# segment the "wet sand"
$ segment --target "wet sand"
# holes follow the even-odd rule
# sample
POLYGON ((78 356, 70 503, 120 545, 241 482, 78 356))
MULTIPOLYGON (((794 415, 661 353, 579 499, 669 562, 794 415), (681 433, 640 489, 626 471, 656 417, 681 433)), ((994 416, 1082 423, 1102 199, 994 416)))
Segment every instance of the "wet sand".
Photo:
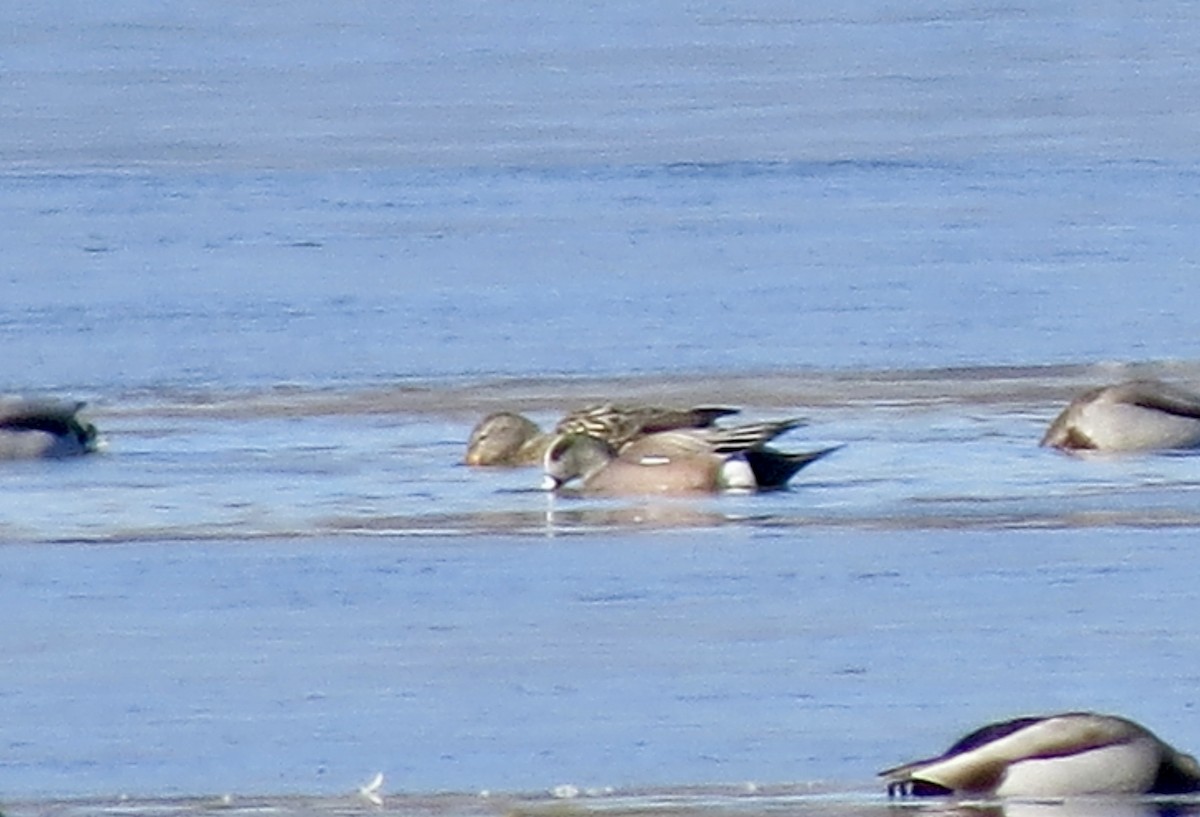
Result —
POLYGON ((399 381, 384 387, 326 389, 285 385, 253 390, 180 389, 111 395, 93 404, 90 412, 99 418, 135 416, 294 417, 334 415, 409 414, 472 419, 500 409, 557 414, 585 405, 607 402, 652 403, 670 405, 732 405, 752 410, 817 408, 924 407, 954 404, 967 409, 978 406, 1034 406, 1051 416, 1075 395, 1092 387, 1134 378, 1159 378, 1200 389, 1200 362, 1166 360, 1057 365, 950 367, 919 369, 786 369, 692 373, 676 371, 616 378, 600 376, 491 378, 399 381))

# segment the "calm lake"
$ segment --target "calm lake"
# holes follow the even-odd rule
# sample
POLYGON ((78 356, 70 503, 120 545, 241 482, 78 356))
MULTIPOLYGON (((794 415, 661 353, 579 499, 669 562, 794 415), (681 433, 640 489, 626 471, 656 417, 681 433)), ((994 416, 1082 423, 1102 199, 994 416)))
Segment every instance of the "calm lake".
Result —
POLYGON ((1184 750, 1200 751, 1192 554, 1200 527, 1195 455, 1073 459, 1036 447, 1045 426, 1076 392, 1142 374, 1200 390, 1199 231, 1197 10, 1166 2, 1088 7, 978 2, 963 4, 622 3, 590 8, 528 0, 490 6, 311 2, 98 5, 71 1, 12 9, 5 29, 0 181, 0 391, 86 400, 108 450, 85 461, 5 464, 0 471, 0 803, 7 814, 226 808, 306 813, 376 808, 355 792, 380 771, 403 813, 524 813, 513 792, 584 794, 571 808, 832 813, 885 808, 877 770, 937 751, 982 722, 1054 710, 1093 709, 1132 716, 1184 750), (525 411, 544 425, 579 404, 607 400, 739 405, 747 419, 805 416, 781 447, 846 446, 778 493, 653 502, 576 500, 539 493, 537 470, 477 471, 459 465, 472 424, 497 407, 525 411))

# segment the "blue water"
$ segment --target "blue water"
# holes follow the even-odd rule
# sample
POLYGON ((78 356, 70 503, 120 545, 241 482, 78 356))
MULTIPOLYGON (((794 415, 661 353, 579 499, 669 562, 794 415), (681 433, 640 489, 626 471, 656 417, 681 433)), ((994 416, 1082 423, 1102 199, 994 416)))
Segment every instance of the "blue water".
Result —
POLYGON ((269 387, 282 382, 318 386, 455 378, 606 375, 814 368, 874 368, 1196 359, 1200 325, 1190 302, 1199 239, 1187 225, 1200 206, 1200 166, 1175 162, 943 162, 927 157, 912 161, 840 160, 629 166, 298 172, 16 174, 7 178, 3 213, 11 271, 0 319, 5 355, 0 378, 13 386, 103 393, 118 389, 269 387))
POLYGON ((1189 668, 1200 634, 1192 616, 1162 616, 1163 597, 1182 610, 1193 605, 1197 590, 1184 569, 1195 531, 913 531, 857 532, 745 528, 648 534, 492 537, 328 538, 307 542, 128 543, 96 547, 15 545, 0 548, 4 628, 6 745, 0 787, 21 794, 345 793, 384 770, 390 792, 547 790, 565 784, 586 788, 801 782, 865 792, 878 769, 943 747, 973 724, 1001 713, 1090 707, 1125 712, 1181 744, 1194 734, 1196 675, 1189 668))
POLYGON ((1140 718, 1183 748, 1200 749, 1190 654, 1188 547, 1198 528, 1194 456, 1072 460, 1035 447, 1047 422, 1081 388, 1142 373, 1200 389, 1200 317, 1194 308, 1200 203, 1194 10, 1158 1, 1131 8, 857 3, 826 9, 771 3, 550 4, 340 5, 299 0, 273 4, 61 4, 14 9, 0 39, 5 73, 0 140, 0 391, 86 399, 109 448, 86 462, 9 464, 0 473, 1 687, 0 792, 16 797, 347 792, 382 769, 393 786, 416 792, 792 781, 874 793, 877 768, 934 751, 980 721, 1057 708, 1102 708, 1140 718), (459 465, 470 426, 492 408, 520 408, 545 423, 578 404, 605 398, 742 405, 747 416, 806 415, 786 447, 846 444, 780 494, 655 503, 572 501, 539 494, 534 472, 476 472, 459 465))

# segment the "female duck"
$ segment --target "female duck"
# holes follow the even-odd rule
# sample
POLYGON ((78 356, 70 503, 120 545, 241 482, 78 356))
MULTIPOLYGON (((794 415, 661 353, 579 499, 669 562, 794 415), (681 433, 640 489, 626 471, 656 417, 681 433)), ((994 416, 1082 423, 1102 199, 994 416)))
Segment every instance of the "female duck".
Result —
POLYGON ((1200 767, 1194 757, 1179 752, 1139 724, 1120 717, 1083 712, 1036 717, 1027 717, 985 726, 963 737, 940 756, 902 765, 879 773, 886 781, 889 796, 966 795, 980 797, 1061 797, 1094 795, 1176 794, 1200 790, 1200 767))
POLYGON ((0 460, 47 458, 62 458, 86 454, 98 450, 98 435, 95 426, 79 418, 78 413, 84 403, 11 400, 0 401, 0 460))
POLYGON ((520 414, 505 411, 490 414, 481 420, 470 433, 464 463, 470 466, 515 466, 534 465, 540 462, 550 438, 532 421, 520 414))
POLYGON ((1091 390, 1075 398, 1052 423, 1040 444, 1065 450, 1134 451, 1192 448, 1200 446, 1200 397, 1169 384, 1154 380, 1135 380, 1091 390))

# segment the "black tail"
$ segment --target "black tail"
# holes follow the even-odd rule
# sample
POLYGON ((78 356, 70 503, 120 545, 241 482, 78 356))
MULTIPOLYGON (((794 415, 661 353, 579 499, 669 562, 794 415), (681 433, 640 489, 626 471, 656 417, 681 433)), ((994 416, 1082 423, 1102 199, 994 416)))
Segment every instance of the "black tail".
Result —
POLYGON ((751 449, 746 451, 744 455, 754 474, 756 483, 760 490, 784 487, 793 476, 806 466, 837 450, 842 446, 837 446, 810 452, 786 453, 767 448, 751 449))

